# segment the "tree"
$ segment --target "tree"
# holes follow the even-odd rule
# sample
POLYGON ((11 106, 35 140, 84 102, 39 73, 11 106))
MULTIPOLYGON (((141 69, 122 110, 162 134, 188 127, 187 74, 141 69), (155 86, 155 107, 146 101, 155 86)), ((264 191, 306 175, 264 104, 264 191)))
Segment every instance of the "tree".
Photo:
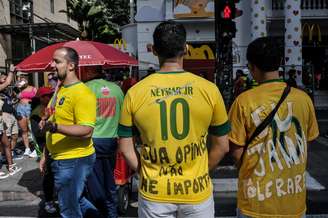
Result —
POLYGON ((130 1, 128 0, 103 0, 104 3, 112 16, 112 22, 117 24, 121 26, 125 25, 129 23, 129 15, 130 9, 129 5, 130 1))
POLYGON ((123 25, 128 23, 129 17, 129 0, 67 0, 67 10, 61 10, 60 12, 66 13, 70 18, 78 23, 78 29, 82 32, 81 37, 85 39, 94 40, 104 42, 110 42, 119 32, 119 26, 123 25))

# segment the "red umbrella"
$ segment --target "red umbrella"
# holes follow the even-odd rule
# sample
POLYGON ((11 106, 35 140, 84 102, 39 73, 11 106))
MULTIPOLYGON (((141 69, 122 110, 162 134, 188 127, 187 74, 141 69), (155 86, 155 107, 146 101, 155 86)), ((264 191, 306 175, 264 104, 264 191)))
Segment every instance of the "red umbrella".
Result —
POLYGON ((138 65, 138 61, 134 58, 109 45, 97 42, 91 41, 83 41, 75 40, 77 41, 72 41, 57 43, 46 47, 39 50, 25 59, 16 66, 17 70, 25 72, 45 71, 51 69, 50 65, 51 65, 53 54, 56 49, 62 47, 69 47, 75 49, 78 53, 80 58, 79 63, 79 67, 88 66, 102 66, 106 67, 123 66, 134 66, 138 65))

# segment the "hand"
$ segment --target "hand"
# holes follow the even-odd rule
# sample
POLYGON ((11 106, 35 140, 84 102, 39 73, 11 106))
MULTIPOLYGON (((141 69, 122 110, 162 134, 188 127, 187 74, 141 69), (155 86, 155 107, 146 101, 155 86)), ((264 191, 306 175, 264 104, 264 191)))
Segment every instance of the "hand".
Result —
POLYGON ((58 128, 58 125, 55 123, 50 121, 46 121, 44 126, 43 131, 49 131, 51 133, 56 133, 58 128))
POLYGON ((10 72, 14 73, 16 70, 15 66, 12 64, 11 63, 9 70, 10 72))
POLYGON ((42 156, 39 162, 39 167, 41 175, 44 176, 44 175, 46 171, 46 159, 45 155, 42 155, 42 156))
POLYGON ((44 129, 46 122, 46 120, 45 119, 41 119, 41 121, 39 123, 39 127, 42 131, 44 129))
POLYGON ((45 123, 43 129, 45 131, 50 131, 52 129, 53 123, 50 121, 45 121, 45 123))

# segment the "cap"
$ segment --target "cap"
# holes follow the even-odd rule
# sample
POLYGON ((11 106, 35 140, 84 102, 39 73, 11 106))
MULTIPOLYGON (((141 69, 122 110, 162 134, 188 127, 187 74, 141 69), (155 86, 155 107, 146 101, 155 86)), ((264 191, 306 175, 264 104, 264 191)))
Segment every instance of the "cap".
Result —
POLYGON ((250 72, 249 71, 246 67, 245 69, 241 70, 243 71, 243 75, 249 75, 250 72))
POLYGON ((49 95, 54 93, 53 89, 50 87, 40 87, 37 92, 36 96, 39 97, 41 97, 45 95, 49 95))

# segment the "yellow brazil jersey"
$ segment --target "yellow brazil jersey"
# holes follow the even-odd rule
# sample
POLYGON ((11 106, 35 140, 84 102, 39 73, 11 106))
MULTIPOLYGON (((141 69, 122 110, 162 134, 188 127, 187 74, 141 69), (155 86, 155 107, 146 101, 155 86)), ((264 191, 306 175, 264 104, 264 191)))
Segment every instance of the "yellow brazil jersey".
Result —
POLYGON ((207 199, 212 194, 212 185, 208 170, 208 157, 206 143, 208 130, 211 134, 219 136, 227 134, 230 129, 223 100, 216 86, 208 81, 189 72, 159 72, 149 76, 132 87, 128 92, 124 100, 119 127, 119 137, 130 137, 133 133, 132 129, 137 130, 143 143, 141 147, 141 163, 139 192, 145 199, 158 202, 185 203, 197 204, 207 199))
MULTIPOLYGON (((84 125, 94 127, 96 119, 96 97, 84 83, 79 82, 68 86, 62 86, 59 91, 57 97, 54 114, 48 120, 64 125, 84 125)), ((88 156, 95 152, 91 138, 84 138, 72 137, 57 133, 52 134, 48 132, 46 141, 47 147, 52 156, 55 160, 76 158, 88 156)))
MULTIPOLYGON (((291 91, 280 107, 271 124, 257 137, 251 142, 246 152, 239 172, 238 193, 238 207, 244 215, 255 217, 268 217, 272 218, 277 217, 299 217, 305 213, 306 207, 306 198, 305 173, 307 158, 307 142, 315 139, 319 133, 313 105, 309 96, 302 91, 291 87, 291 91)), ((264 83, 255 88, 245 92, 238 96, 230 109, 229 114, 232 130, 229 135, 230 141, 239 146, 244 146, 247 140, 258 126, 273 109, 279 100, 286 85, 285 83, 279 80, 272 80, 264 83)))

